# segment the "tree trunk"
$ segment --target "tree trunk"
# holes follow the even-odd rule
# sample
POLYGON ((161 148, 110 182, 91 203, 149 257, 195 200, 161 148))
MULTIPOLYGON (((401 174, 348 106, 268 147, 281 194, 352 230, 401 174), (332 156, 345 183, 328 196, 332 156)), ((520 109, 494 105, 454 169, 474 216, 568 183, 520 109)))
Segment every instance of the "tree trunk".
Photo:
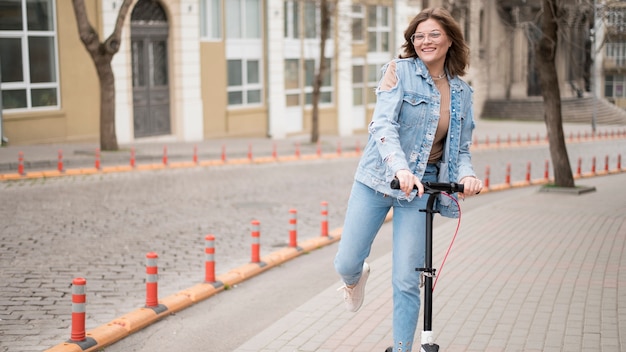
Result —
POLYGON ((98 34, 89 21, 87 15, 84 0, 72 0, 73 7, 77 23, 80 38, 93 61, 98 75, 100 86, 100 146, 101 150, 119 150, 117 141, 115 123, 115 82, 111 64, 114 55, 119 51, 121 40, 121 33, 124 21, 129 10, 133 0, 124 0, 120 7, 113 32, 103 43, 100 43, 98 34))
POLYGON ((319 105, 321 88, 326 70, 325 50, 326 40, 327 39, 330 27, 330 19, 331 15, 328 2, 327 0, 320 0, 321 20, 320 41, 320 45, 319 68, 314 80, 312 99, 312 112, 311 143, 317 143, 319 139, 319 105))
POLYGON ((544 118, 547 128, 550 153, 553 164, 555 185, 561 187, 574 187, 574 180, 565 142, 562 123, 562 116, 560 92, 555 62, 558 39, 558 7, 555 1, 543 0, 543 13, 541 17, 541 24, 542 36, 537 44, 536 57, 537 68, 544 102, 544 118))
POLYGON ((115 126, 115 109, 116 105, 115 94, 115 80, 110 61, 98 63, 98 70, 97 68, 100 84, 100 99, 101 103, 100 108, 100 144, 101 150, 107 150, 111 151, 119 149, 116 136, 115 126))

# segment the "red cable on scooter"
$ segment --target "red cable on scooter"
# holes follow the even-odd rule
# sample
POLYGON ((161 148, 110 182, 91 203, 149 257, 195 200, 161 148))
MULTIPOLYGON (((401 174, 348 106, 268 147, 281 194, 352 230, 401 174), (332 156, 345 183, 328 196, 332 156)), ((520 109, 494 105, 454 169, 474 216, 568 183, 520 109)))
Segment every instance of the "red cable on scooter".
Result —
POLYGON ((447 258, 450 251, 458 233, 460 227, 461 217, 461 209, 460 205, 456 199, 447 193, 445 192, 441 192, 441 194, 442 194, 453 200, 456 204, 459 210, 459 215, 455 232, 450 244, 442 261, 441 265, 439 269, 439 274, 435 276, 435 279, 433 283, 432 291, 434 292, 436 285, 438 279, 441 274, 442 270, 447 258))

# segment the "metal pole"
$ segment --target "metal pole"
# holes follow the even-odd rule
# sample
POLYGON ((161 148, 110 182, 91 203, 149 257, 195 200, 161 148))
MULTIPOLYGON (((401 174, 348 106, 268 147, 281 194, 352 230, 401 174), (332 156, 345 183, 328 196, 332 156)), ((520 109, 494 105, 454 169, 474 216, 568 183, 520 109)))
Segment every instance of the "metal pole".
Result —
POLYGON ((596 90, 597 80, 597 71, 596 48, 596 35, 597 31, 596 26, 597 23, 596 18, 596 0, 593 0, 593 25, 591 38, 592 42, 592 53, 593 65, 592 82, 593 102, 592 127, 592 132, 594 135, 596 131, 597 109, 597 101, 598 99, 596 90))
POLYGON ((0 59, 0 146, 4 145, 5 141, 5 139, 3 133, 3 112, 2 91, 2 68, 1 57, 0 59))

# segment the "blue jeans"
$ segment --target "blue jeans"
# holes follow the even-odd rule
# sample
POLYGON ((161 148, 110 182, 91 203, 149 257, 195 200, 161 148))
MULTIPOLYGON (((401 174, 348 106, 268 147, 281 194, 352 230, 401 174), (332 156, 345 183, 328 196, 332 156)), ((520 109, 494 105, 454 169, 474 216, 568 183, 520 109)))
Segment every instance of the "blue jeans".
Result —
MULTIPOLYGON (((393 207, 393 240, 392 263, 393 319, 394 351, 411 351, 420 310, 420 273, 414 269, 424 266, 425 248, 425 213, 418 210, 426 208, 427 194, 410 202, 396 199, 375 191, 359 182, 354 182, 349 200, 342 235, 334 262, 336 270, 347 285, 356 284, 361 275, 363 263, 369 255, 373 241, 379 231, 390 208, 393 207)), ((437 182, 437 167, 429 164, 421 182, 437 182)))

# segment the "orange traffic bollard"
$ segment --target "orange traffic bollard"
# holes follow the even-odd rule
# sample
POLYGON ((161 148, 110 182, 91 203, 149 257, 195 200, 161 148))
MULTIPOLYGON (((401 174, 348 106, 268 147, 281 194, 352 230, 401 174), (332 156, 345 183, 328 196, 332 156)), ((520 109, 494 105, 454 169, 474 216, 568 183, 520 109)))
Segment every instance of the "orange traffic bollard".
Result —
POLYGON ((153 252, 149 252, 146 256, 146 307, 154 307, 158 306, 158 269, 157 265, 158 255, 153 252))
POLYGON ((214 259, 215 250, 214 243, 216 238, 212 235, 207 235, 205 238, 206 247, 205 245, 205 282, 210 283, 215 283, 215 257, 214 259))
POLYGON ((290 226, 289 231, 289 247, 293 248, 297 247, 297 213, 296 209, 290 209, 289 211, 290 215, 290 219, 289 222, 290 226))
POLYGON ((254 220, 250 223, 252 224, 251 238, 252 236, 251 255, 251 263, 260 263, 260 223, 258 220, 254 220))
POLYGON ((85 294, 86 279, 78 277, 74 279, 72 283, 72 309, 71 334, 70 341, 84 341, 86 336, 85 326, 86 304, 86 292, 85 294))
POLYGON ((329 235, 328 216, 328 202, 322 200, 321 205, 321 218, 322 216, 321 225, 321 236, 326 237, 329 235))

